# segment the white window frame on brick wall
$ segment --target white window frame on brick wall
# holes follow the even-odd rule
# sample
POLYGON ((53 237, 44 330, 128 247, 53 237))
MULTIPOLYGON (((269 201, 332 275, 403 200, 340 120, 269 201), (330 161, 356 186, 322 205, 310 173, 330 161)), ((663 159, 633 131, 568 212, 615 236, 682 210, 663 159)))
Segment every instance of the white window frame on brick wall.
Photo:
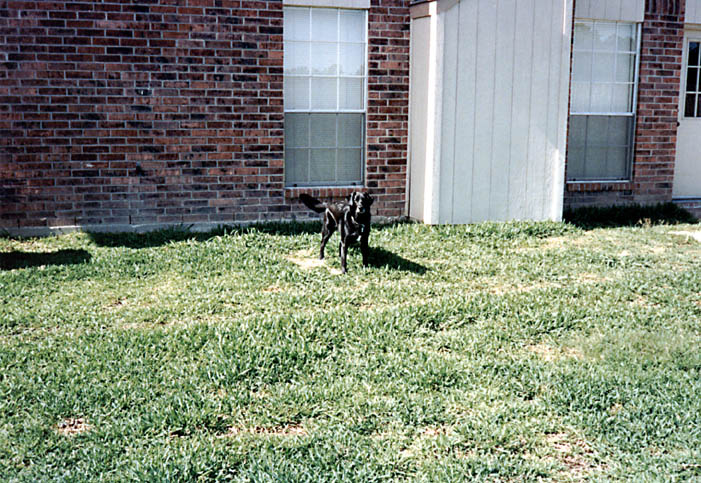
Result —
POLYGON ((284 10, 285 14, 284 37, 285 60, 284 77, 285 147, 285 186, 290 187, 321 186, 357 186, 363 184, 365 159, 365 131, 367 108, 368 76, 368 12, 364 9, 348 9, 324 7, 302 7, 285 5, 284 10), (336 40, 316 41, 314 31, 314 13, 322 11, 326 14, 336 12, 336 40), (313 52, 315 47, 322 44, 336 46, 335 72, 325 73, 314 72, 313 52), (349 12, 363 15, 362 41, 349 40, 341 38, 343 16, 349 12), (342 52, 344 46, 359 52, 362 48, 362 75, 342 72, 343 65, 342 52), (309 15, 308 31, 303 41, 295 38, 287 19, 292 13, 309 15), (324 82, 335 82, 336 100, 325 106, 314 105, 320 90, 314 88, 324 82), (301 64, 289 65, 295 48, 299 48, 303 56, 306 48, 308 57, 307 71, 303 73, 293 72, 301 64), (307 83, 306 103, 293 94, 295 80, 307 83), (351 92, 345 83, 360 83, 360 103, 356 97, 343 97, 351 92), (343 139, 341 134, 350 122, 360 131, 353 129, 353 135, 343 139), (351 161, 341 161, 342 153, 349 154, 351 161), (323 130, 328 130, 329 136, 323 136, 323 130), (357 167, 354 159, 358 154, 357 167), (322 160, 315 163, 314 158, 322 160))
POLYGON ((634 155, 634 140, 639 74, 641 35, 641 23, 575 19, 574 28, 571 105, 569 125, 567 183, 586 182, 630 182, 634 155), (611 29, 615 29, 616 45, 612 50, 604 48, 597 49, 592 39, 592 46, 578 44, 580 28, 587 27, 594 33, 599 27, 611 29), (613 77, 607 81, 595 80, 596 58, 610 55, 613 59, 613 77), (619 58, 635 55, 629 80, 621 81, 617 78, 619 74, 619 58), (635 36, 633 49, 619 48, 619 31, 623 28, 632 28, 635 36), (594 97, 593 90, 599 87, 605 89, 611 87, 610 101, 606 105, 592 106, 594 97), (627 109, 616 109, 614 103, 615 89, 628 89, 627 109), (610 126, 621 119, 628 123, 625 136, 622 140, 611 139, 615 130, 610 126), (598 130, 607 132, 606 142, 594 141, 590 135, 591 125, 599 123, 598 130), (610 166, 609 158, 611 151, 620 151, 627 150, 623 166, 619 161, 610 166), (590 65, 579 65, 578 60, 589 58, 590 65), (605 159, 599 159, 595 154, 606 152, 605 159), (584 133, 582 145, 579 135, 582 128, 584 133), (585 102, 582 93, 586 94, 589 89, 585 102), (605 123, 607 129, 602 129, 605 123))
POLYGON ((683 97, 681 101, 681 111, 684 119, 697 119, 701 118, 701 106, 699 105, 701 98, 701 84, 699 84, 699 79, 701 72, 701 41, 698 34, 696 36, 687 38, 685 43, 684 62, 685 70, 682 74, 684 84, 683 97), (697 48, 696 59, 692 62, 690 58, 691 44, 697 44, 697 48), (695 75, 692 86, 689 81, 693 78, 689 74, 695 71, 695 75), (690 113, 689 98, 693 101, 690 113))

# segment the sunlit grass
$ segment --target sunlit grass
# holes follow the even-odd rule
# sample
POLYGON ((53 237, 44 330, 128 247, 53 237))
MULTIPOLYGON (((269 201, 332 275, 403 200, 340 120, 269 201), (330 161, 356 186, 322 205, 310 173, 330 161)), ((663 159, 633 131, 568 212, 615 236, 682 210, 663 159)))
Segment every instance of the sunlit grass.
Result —
POLYGON ((701 225, 661 226, 644 220, 629 227, 584 229, 561 223, 489 223, 465 226, 386 225, 373 228, 371 266, 362 267, 357 249, 349 254, 349 275, 338 275, 340 264, 332 248, 324 264, 310 263, 319 245, 318 225, 266 225, 196 234, 177 229, 143 235, 73 234, 41 239, 0 239, 0 480, 30 481, 53 479, 304 481, 588 479, 701 479, 701 244, 672 230, 701 231, 701 225))

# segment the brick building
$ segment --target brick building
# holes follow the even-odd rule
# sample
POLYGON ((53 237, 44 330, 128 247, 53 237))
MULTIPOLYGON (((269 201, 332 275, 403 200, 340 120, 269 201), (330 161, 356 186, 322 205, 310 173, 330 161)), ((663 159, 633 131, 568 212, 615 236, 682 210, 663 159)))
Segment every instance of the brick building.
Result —
POLYGON ((223 224, 311 217, 296 199, 302 191, 325 198, 342 197, 360 188, 375 196, 374 213, 384 217, 410 216, 431 223, 456 223, 495 219, 559 219, 563 206, 675 200, 701 212, 701 169, 693 142, 701 125, 700 73, 701 0, 522 0, 514 3, 485 0, 267 0, 81 0, 71 1, 11 0, 0 3, 0 230, 16 233, 44 233, 61 226, 94 229, 145 229, 182 223, 203 228, 223 224))
POLYGON ((362 186, 374 194, 377 214, 388 217, 401 216, 405 203, 408 113, 409 39, 408 0, 349 0, 323 3, 344 8, 310 9, 277 0, 187 0, 27 1, 0 2, 0 133, 0 175, 2 179, 0 229, 29 233, 47 231, 47 227, 81 226, 90 229, 122 229, 184 223, 203 226, 311 216, 295 199, 303 191, 322 197, 343 196, 362 186), (299 132, 305 119, 329 133, 330 123, 346 134, 338 146, 321 141, 318 146, 286 146, 298 159, 285 159, 285 139, 292 140, 294 132, 285 133, 286 123, 299 132), (293 179, 288 174, 314 162, 322 162, 322 176, 293 179), (286 71, 293 73, 298 92, 306 84, 307 105, 302 106, 293 87, 284 93, 286 71), (284 18, 294 23, 289 41, 283 32, 284 18), (285 67, 284 58, 293 59, 295 66, 285 67), (286 104, 297 108, 286 115, 286 104))
POLYGON ((701 3, 696 0, 619 0, 603 3, 586 0, 577 0, 574 26, 572 90, 568 147, 568 168, 565 203, 571 206, 615 204, 628 202, 647 203, 673 200, 701 217, 701 162, 694 142, 701 133, 701 110, 697 109, 699 60, 698 56, 701 34, 701 3), (616 52, 614 60, 630 57, 630 66, 625 73, 616 62, 612 79, 612 94, 593 92, 606 74, 604 69, 581 67, 591 60, 593 66, 605 64, 611 51, 616 52), (609 45, 597 39, 605 36, 608 30, 617 34, 617 40, 609 45), (631 47, 623 46, 621 29, 627 29, 631 47), (589 96, 580 95, 588 86, 591 90, 589 96), (620 89, 620 99, 616 98, 616 89, 620 89), (603 148, 608 148, 606 155, 601 154, 603 148))

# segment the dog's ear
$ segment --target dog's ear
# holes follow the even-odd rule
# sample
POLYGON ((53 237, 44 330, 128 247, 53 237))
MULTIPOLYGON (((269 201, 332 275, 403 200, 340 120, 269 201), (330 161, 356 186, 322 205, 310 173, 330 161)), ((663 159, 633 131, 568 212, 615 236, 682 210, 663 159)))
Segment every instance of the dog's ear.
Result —
POLYGON ((365 195, 367 196, 368 206, 372 205, 374 201, 374 200, 369 194, 365 195))

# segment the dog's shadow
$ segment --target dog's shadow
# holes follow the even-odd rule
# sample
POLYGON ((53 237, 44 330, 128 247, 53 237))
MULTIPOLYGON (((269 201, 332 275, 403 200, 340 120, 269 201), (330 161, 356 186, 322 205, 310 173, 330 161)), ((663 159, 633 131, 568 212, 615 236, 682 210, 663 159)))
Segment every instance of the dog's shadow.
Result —
POLYGON ((422 265, 404 258, 383 248, 370 246, 368 255, 368 265, 377 268, 388 268, 394 270, 407 271, 419 274, 424 274, 428 269, 422 265))

